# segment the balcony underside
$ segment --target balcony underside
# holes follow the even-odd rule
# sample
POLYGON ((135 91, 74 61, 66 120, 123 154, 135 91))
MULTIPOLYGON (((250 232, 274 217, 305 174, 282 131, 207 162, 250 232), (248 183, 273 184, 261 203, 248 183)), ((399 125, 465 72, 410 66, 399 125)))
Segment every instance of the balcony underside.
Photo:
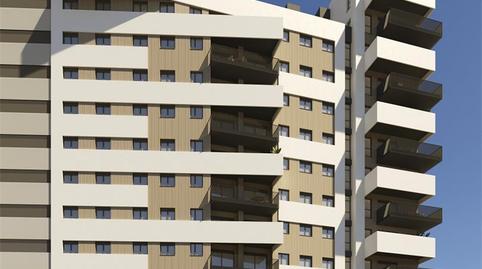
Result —
POLYGON ((424 131, 407 128, 402 127, 394 125, 383 123, 377 122, 369 131, 369 132, 391 136, 401 137, 419 141, 420 140, 428 136, 429 134, 428 132, 424 131))
POLYGON ((373 195, 381 195, 385 196, 394 197, 410 200, 414 200, 418 201, 423 200, 427 196, 426 194, 410 192, 406 191, 392 189, 377 187, 377 188, 373 190, 370 194, 367 195, 367 198, 369 198, 373 195))
POLYGON ((378 100, 384 102, 412 108, 426 111, 430 111, 442 98, 438 96, 432 94, 420 92, 408 91, 391 87, 390 87, 378 96, 378 100))
POLYGON ((387 74, 392 73, 399 73, 410 76, 420 78, 422 78, 433 72, 430 70, 405 64, 388 60, 387 59, 377 58, 370 67, 367 71, 371 71, 381 73, 387 74))
POLYGON ((411 216, 401 216, 394 214, 392 214, 384 219, 376 221, 378 225, 382 225, 386 226, 403 228, 415 230, 420 232, 424 232, 440 224, 441 224, 441 220, 432 219, 420 216, 419 217, 411 216))
MULTIPOLYGON (((422 257, 424 256, 408 255, 390 253, 378 252, 366 258, 380 260, 392 260, 400 259, 416 261, 418 263, 422 263, 427 261, 432 258, 422 257)), ((383 267, 382 267, 381 269, 387 269, 383 267)), ((417 269, 419 268, 414 268, 417 269)))
POLYGON ((267 137, 254 135, 250 134, 242 133, 238 131, 219 128, 213 126, 211 129, 211 138, 212 144, 229 146, 232 147, 236 147, 239 145, 243 145, 246 149, 253 150, 257 152, 262 152, 267 153, 271 152, 272 147, 277 144, 277 140, 273 137, 267 137))
POLYGON ((234 212, 239 211, 243 211, 244 213, 258 215, 266 216, 270 216, 275 213, 278 209, 278 204, 262 203, 257 203, 253 201, 249 201, 233 198, 225 198, 221 197, 211 196, 211 209, 214 210, 230 211, 234 212))
POLYGON ((275 83, 278 77, 278 72, 274 70, 234 61, 220 57, 211 57, 211 75, 214 81, 224 81, 232 83, 238 83, 239 80, 242 80, 244 84, 254 84, 271 85, 275 83))
POLYGON ((436 33, 428 31, 425 31, 416 27, 411 27, 400 25, 393 23, 388 23, 388 25, 381 31, 380 35, 383 37, 402 42, 421 47, 429 49, 433 48, 442 37, 442 36, 436 33))
POLYGON ((413 3, 403 0, 372 0, 367 8, 368 9, 370 9, 382 12, 387 12, 389 9, 394 8, 405 11, 414 13, 420 15, 424 16, 425 15, 431 11, 431 8, 413 3))
POLYGON ((386 166, 399 169, 404 169, 412 171, 421 173, 425 173, 436 165, 441 161, 441 158, 433 156, 429 156, 415 153, 404 152, 394 151, 393 150, 379 157, 377 163, 380 165, 386 166))

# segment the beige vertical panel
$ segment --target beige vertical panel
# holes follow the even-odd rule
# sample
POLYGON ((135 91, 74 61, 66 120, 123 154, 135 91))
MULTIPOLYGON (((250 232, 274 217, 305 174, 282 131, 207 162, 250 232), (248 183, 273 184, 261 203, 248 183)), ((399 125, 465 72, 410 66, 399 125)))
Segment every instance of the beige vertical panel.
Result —
POLYGON ((210 176, 206 175, 203 176, 203 188, 190 188, 190 175, 176 175, 176 182, 175 187, 160 187, 160 175, 156 174, 149 174, 148 195, 148 209, 149 219, 160 219, 160 208, 175 208, 176 220, 190 220, 190 209, 199 208, 203 210, 204 219, 210 219, 210 206, 209 202, 210 176))
POLYGON ((111 149, 114 150, 133 150, 133 142, 132 138, 112 138, 111 141, 111 149))
POLYGON ((148 105, 148 146, 149 150, 160 150, 160 135, 159 131, 160 127, 160 106, 158 105, 148 105))
POLYGON ((149 55, 148 59, 149 63, 149 81, 160 81, 160 70, 174 70, 176 74, 176 82, 190 82, 190 71, 198 71, 203 72, 205 81, 210 82, 209 54, 210 48, 210 38, 203 38, 203 50, 190 50, 190 37, 176 37, 176 42, 175 49, 160 49, 160 36, 149 36, 149 55))
POLYGON ((94 207, 79 207, 79 218, 82 219, 94 219, 96 218, 95 209, 94 207))
POLYGON ((132 242, 114 242, 112 243, 111 244, 111 253, 114 254, 133 254, 133 246, 132 242))
POLYGON ((111 44, 115 46, 132 46, 133 44, 133 36, 131 35, 113 34, 111 36, 111 44))
POLYGON ((111 176, 111 184, 128 185, 132 185, 133 183, 132 174, 128 173, 112 173, 111 176))
POLYGON ((114 0, 116 1, 111 1, 111 9, 115 11, 131 11, 133 10, 132 5, 133 0, 114 0))
POLYGON ((95 174, 94 172, 79 172, 79 183, 82 184, 94 184, 96 183, 95 174))
POLYGON ((176 151, 190 151, 190 140, 203 140, 204 151, 210 151, 210 138, 208 125, 210 117, 210 107, 204 107, 203 115, 203 119, 190 119, 190 106, 176 106, 176 117, 172 119, 159 118, 159 128, 158 130, 160 139, 175 139, 176 147, 176 151))
POLYGON ((132 208, 126 208, 114 207, 112 208, 111 209, 111 218, 114 219, 132 219, 132 208))
POLYGON ((133 111, 132 104, 120 104, 116 103, 111 105, 111 114, 114 115, 133 115, 133 111))
POLYGON ((79 42, 80 44, 89 45, 95 45, 95 33, 85 33, 81 32, 80 34, 79 32, 79 42))
POLYGON ((95 103, 90 103, 84 102, 86 103, 79 103, 79 114, 96 114, 95 103))
MULTIPOLYGON (((312 140, 316 142, 322 142, 322 133, 334 134, 334 118, 332 115, 322 114, 322 102, 318 101, 312 100, 312 111, 300 109, 299 103, 301 98, 297 96, 290 96, 289 106, 284 106, 276 116, 274 122, 275 125, 284 125, 289 126, 289 137, 298 138, 300 128, 307 129, 312 131, 312 140)), ((345 141, 335 141, 335 143, 342 143, 345 141)))
POLYGON ((189 13, 190 9, 190 7, 189 6, 185 4, 179 3, 176 2, 175 5, 175 12, 178 13, 189 13))
POLYGON ((158 12, 159 10, 160 3, 159 2, 161 1, 157 0, 148 0, 148 11, 153 12, 158 12))
POLYGON ((273 191, 277 192, 281 189, 289 190, 290 201, 299 202, 299 192, 306 192, 312 194, 312 204, 321 205, 322 197, 323 195, 334 196, 334 187, 333 185, 334 179, 331 177, 322 176, 322 166, 316 163, 312 163, 312 174, 304 173, 299 172, 299 160, 289 160, 289 170, 285 170, 283 176, 275 183, 273 191))
POLYGON ((79 242, 79 253, 96 253, 95 244, 95 242, 91 242, 83 241, 84 242, 79 242))
POLYGON ((131 81, 133 80, 133 76, 132 69, 112 69, 111 72, 111 79, 114 80, 118 80, 131 81))
POLYGON ((302 65, 311 67, 313 72, 313 78, 320 79, 322 78, 322 71, 334 72, 334 54, 322 50, 322 40, 318 38, 312 37, 312 46, 311 48, 299 45, 300 34, 296 32, 290 32, 290 42, 281 41, 274 55, 274 57, 289 63, 290 73, 299 74, 299 66, 302 65))
POLYGON ((78 139, 79 147, 79 149, 96 149, 95 138, 91 137, 83 137, 78 139))
POLYGON ((203 244, 203 256, 198 257, 194 256, 190 256, 190 244, 176 244, 175 256, 160 256, 160 243, 149 243, 148 264, 149 269, 168 268, 193 268, 206 269, 210 268, 209 259, 211 252, 211 248, 209 244, 203 244))
POLYGON ((84 67, 80 67, 82 68, 78 68, 79 74, 79 79, 95 80, 96 78, 95 74, 95 70, 94 68, 84 67))

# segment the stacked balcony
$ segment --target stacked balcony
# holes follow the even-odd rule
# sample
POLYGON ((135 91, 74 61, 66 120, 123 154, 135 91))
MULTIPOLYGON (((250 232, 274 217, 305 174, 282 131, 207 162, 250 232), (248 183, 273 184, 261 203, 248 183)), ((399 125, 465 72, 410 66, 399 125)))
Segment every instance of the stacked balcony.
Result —
POLYGON ((442 210, 441 208, 422 205, 402 203, 388 203, 377 210, 377 224, 379 225, 402 228, 414 230, 420 233, 422 233, 438 225, 442 222, 442 210))

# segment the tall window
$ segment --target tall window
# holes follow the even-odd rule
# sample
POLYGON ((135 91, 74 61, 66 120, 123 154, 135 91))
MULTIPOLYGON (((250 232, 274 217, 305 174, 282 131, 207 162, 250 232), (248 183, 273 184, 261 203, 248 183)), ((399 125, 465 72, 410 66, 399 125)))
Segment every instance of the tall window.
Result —
POLYGON ((279 126, 279 135, 282 136, 289 137, 289 128, 288 126, 280 125, 279 126))
POLYGON ((163 118, 175 118, 175 106, 173 105, 161 105, 160 110, 160 117, 163 118))
POLYGON ((175 151, 175 140, 169 139, 161 139, 160 144, 160 150, 163 151, 175 151))
POLYGON ((203 38, 190 38, 190 49, 193 50, 202 50, 203 48, 203 38))
POLYGON ((148 45, 148 37, 144 35, 134 35, 133 38, 133 46, 147 47, 148 45))
POLYGON ((175 13, 175 7, 173 2, 167 2, 161 1, 160 4, 160 12, 163 13, 175 13))
POLYGON ((289 64, 288 62, 284 62, 280 61, 279 66, 279 71, 289 73, 289 64))
POLYGON ((175 244, 173 243, 161 243, 160 246, 160 255, 163 256, 175 256, 175 244))
POLYGON ((136 12, 147 12, 148 10, 148 1, 146 0, 134 0, 133 3, 133 11, 136 12))
POLYGON ((79 34, 77 33, 72 33, 64 32, 63 35, 63 44, 79 44, 79 34))
POLYGON ((365 15, 365 33, 370 34, 372 34, 372 17, 368 15, 365 15))
POLYGON ((173 70, 163 70, 160 72, 160 76, 161 82, 175 82, 175 71, 173 70))
POLYGON ((96 45, 111 45, 111 36, 108 34, 97 34, 95 35, 96 45))
POLYGON ((372 78, 367 76, 366 78, 365 76, 365 95, 368 96, 372 96, 372 78))
POLYGON ((365 199, 365 218, 370 219, 372 218, 372 201, 368 199, 365 199))
POLYGON ((303 173, 307 173, 311 174, 312 172, 312 163, 304 161, 300 161, 299 164, 299 171, 303 173))
POLYGON ((350 10, 351 6, 351 0, 346 0, 346 9, 347 11, 350 10))
POLYGON ((289 159, 285 158, 283 160, 283 169, 285 170, 289 170, 289 159))
POLYGON ((282 40, 286 42, 289 42, 290 38, 290 34, 288 30, 284 30, 283 33, 283 38, 282 40))
POLYGON ((371 138, 365 138, 365 156, 367 157, 371 157, 372 155, 372 142, 371 138))
POLYGON ((300 65, 299 69, 299 73, 300 75, 305 77, 312 78, 312 68, 307 66, 300 65))
POLYGON ((148 71, 146 70, 141 69, 139 70, 133 70, 133 80, 136 81, 148 81, 148 71))
POLYGON ((170 36, 164 36, 160 38, 160 45, 161 49, 174 49, 175 47, 175 38, 170 36))
POLYGON ((308 47, 312 47, 312 37, 308 35, 306 35, 300 34, 300 38, 299 42, 301 46, 308 47))
POLYGON ((111 1, 109 0, 96 0, 95 5, 96 3, 96 10, 111 10, 111 1))
POLYGON ((313 257, 309 256, 300 255, 299 262, 299 266, 304 267, 312 267, 312 258, 313 257))
POLYGON ((160 186, 163 187, 175 187, 175 176, 173 175, 161 175, 160 180, 160 186))
POLYGON ((279 259, 279 263, 282 265, 289 265, 289 254, 281 253, 280 252, 278 257, 279 259))
POLYGON ((111 139, 109 138, 95 138, 96 145, 96 149, 101 150, 110 150, 111 148, 111 139))
POLYGON ((283 233, 285 234, 289 234, 290 228, 289 223, 287 222, 283 222, 283 233))
POLYGON ((175 220, 175 209, 171 208, 161 208, 161 220, 175 220))
POLYGON ((289 106, 290 102, 290 98, 289 95, 285 94, 283 96, 283 106, 289 106))

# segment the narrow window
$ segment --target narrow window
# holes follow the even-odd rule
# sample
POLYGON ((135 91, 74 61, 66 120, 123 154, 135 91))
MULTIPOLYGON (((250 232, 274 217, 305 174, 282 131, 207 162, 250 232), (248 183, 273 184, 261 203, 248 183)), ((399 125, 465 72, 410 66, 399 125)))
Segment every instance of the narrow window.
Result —
POLYGON ((289 95, 284 94, 283 97, 283 106, 289 106, 290 102, 290 98, 289 95))
POLYGON ((289 42, 290 38, 290 32, 288 30, 284 30, 283 33, 283 38, 282 40, 286 42, 289 42))
POLYGON ((283 222, 283 233, 285 234, 289 234, 290 228, 289 223, 287 222, 283 222))
POLYGON ((283 161, 283 169, 285 170, 289 170, 289 159, 284 158, 283 161))

